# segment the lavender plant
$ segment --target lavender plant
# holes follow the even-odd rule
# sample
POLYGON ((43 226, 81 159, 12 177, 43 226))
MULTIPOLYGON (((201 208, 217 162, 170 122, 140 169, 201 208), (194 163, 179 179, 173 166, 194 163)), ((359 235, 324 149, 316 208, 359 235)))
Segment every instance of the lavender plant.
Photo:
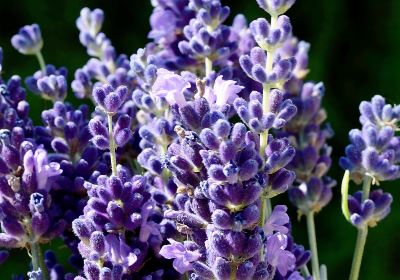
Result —
POLYGON ((400 138, 395 134, 398 129, 397 125, 400 112, 400 106, 394 106, 387 104, 382 96, 375 95, 370 102, 364 101, 360 104, 360 121, 362 125, 362 130, 354 129, 350 131, 349 136, 351 144, 346 147, 346 156, 340 159, 340 165, 346 170, 342 184, 342 208, 344 216, 351 224, 357 228, 358 232, 350 277, 351 280, 358 279, 364 249, 366 242, 369 227, 374 227, 390 213, 390 206, 392 202, 392 197, 389 193, 385 193, 380 189, 370 192, 371 185, 378 185, 383 181, 395 180, 400 177, 399 155, 400 143, 400 138), (363 183, 362 191, 358 191, 353 196, 348 196, 349 181, 350 177, 358 184, 363 183))
MULTIPOLYGON (((40 69, 25 79, 27 90, 54 104, 42 111, 42 124, 34 124, 29 117, 29 106, 21 78, 15 75, 6 80, 0 74, 0 266, 6 261, 11 249, 26 248, 31 261, 27 275, 30 280, 64 279, 69 280, 185 279, 198 280, 328 280, 327 267, 319 264, 314 217, 332 198, 332 187, 337 183, 327 175, 331 164, 331 148, 327 143, 334 133, 326 121, 327 115, 322 106, 324 87, 322 83, 307 82, 309 44, 295 38, 287 12, 295 0, 257 0, 258 6, 269 14, 269 19, 260 18, 248 23, 244 15, 237 15, 229 26, 230 9, 218 0, 151 0, 154 9, 150 19, 149 43, 129 56, 117 53, 111 42, 101 31, 105 14, 99 9, 83 8, 76 22, 80 40, 90 58, 86 64, 76 71, 69 91, 67 69, 45 63, 42 53, 43 41, 38 24, 23 26, 10 42, 21 54, 37 56, 40 69), (274 197, 286 192, 300 215, 306 215, 310 251, 296 243, 287 206, 273 203, 274 197), (70 252, 69 261, 75 271, 67 271, 57 260, 56 251, 42 252, 41 245, 60 236, 70 252), (70 91, 83 103, 77 108, 65 101, 70 91), (307 268, 311 259, 312 272, 307 268)), ((357 280, 368 231, 389 214, 393 196, 379 189, 370 192, 371 185, 400 178, 400 139, 396 134, 400 117, 400 106, 387 105, 383 97, 375 96, 371 101, 360 104, 362 130, 352 130, 345 156, 339 162, 346 171, 342 185, 342 211, 348 221, 358 229, 358 235, 350 279, 357 280), (350 176, 357 184, 363 182, 363 190, 348 197, 350 176)), ((3 57, 0 47, 0 72, 3 57)))

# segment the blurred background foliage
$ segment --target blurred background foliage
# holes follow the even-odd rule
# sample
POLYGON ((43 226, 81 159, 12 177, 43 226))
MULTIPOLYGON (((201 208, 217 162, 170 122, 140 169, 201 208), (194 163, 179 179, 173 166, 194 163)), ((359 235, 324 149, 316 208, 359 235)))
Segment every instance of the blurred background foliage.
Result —
MULTIPOLYGON (((328 112, 329 121, 336 133, 334 139, 329 142, 333 147, 333 166, 330 174, 340 183, 343 172, 338 166, 337 162, 348 142, 347 132, 352 128, 360 126, 358 120, 358 106, 360 101, 369 99, 375 94, 381 94, 391 103, 400 103, 400 0, 377 1, 373 0, 299 0, 288 13, 292 21, 295 36, 311 43, 309 80, 324 81, 326 88, 324 104, 328 112)), ((34 23, 40 24, 45 43, 43 51, 46 62, 59 66, 66 66, 69 70, 70 82, 76 68, 81 67, 88 59, 85 49, 80 45, 75 21, 82 7, 103 8, 106 16, 103 30, 112 41, 118 52, 130 55, 146 44, 149 27, 148 19, 151 13, 150 0, 115 0, 111 1, 91 0, 58 1, 46 0, 19 0, 9 1, 1 0, 0 17, 0 46, 4 49, 3 76, 8 77, 16 73, 24 77, 31 74, 39 68, 35 57, 23 56, 11 47, 10 38, 22 25, 34 23)), ((391 215, 376 228, 370 230, 360 279, 365 280, 379 279, 389 280, 400 279, 400 267, 398 263, 400 256, 400 182, 391 182, 382 184, 384 190, 393 193, 394 201, 391 215)), ((333 202, 316 217, 320 262, 328 265, 329 279, 347 279, 352 257, 356 235, 356 230, 345 221, 340 212, 340 188, 335 187, 333 202)), ((26 273, 29 260, 25 251, 13 251, 8 263, 0 267, 0 279, 10 279, 12 274, 26 273)), ((224 0, 224 4, 231 6, 232 16, 242 12, 250 20, 267 15, 258 8, 255 0, 224 0)), ((292 208, 293 231, 297 241, 308 247, 306 236, 306 228, 304 219, 298 222, 296 213, 292 208)), ((36 123, 40 122, 40 111, 47 105, 36 96, 28 93, 28 99, 31 105, 31 115, 36 123)), ((63 246, 61 241, 54 241, 50 246, 57 254, 62 262, 66 263, 68 251, 63 246)), ((288 199, 284 195, 277 199, 273 199, 273 203, 284 202, 288 199)), ((359 188, 352 184, 351 192, 359 188)), ((69 99, 76 103, 71 92, 69 99)))

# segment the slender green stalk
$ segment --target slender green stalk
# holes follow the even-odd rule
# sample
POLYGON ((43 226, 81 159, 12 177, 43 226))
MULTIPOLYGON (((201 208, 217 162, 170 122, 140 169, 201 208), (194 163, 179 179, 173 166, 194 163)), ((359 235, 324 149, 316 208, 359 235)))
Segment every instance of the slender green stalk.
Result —
MULTIPOLYGON (((368 225, 366 225, 362 228, 358 229, 358 231, 355 249, 352 264, 349 280, 356 280, 359 278, 359 274, 361 266, 363 254, 367 238, 368 232, 368 225)), ((363 200, 368 199, 371 186, 372 178, 371 178, 367 176, 364 177, 363 188, 363 194, 362 198, 363 200)))
MULTIPOLYGON (((261 211, 259 223, 259 226, 262 227, 264 226, 266 219, 270 214, 272 212, 272 208, 270 199, 264 195, 261 199, 261 211)), ((263 113, 265 114, 270 111, 270 96, 271 84, 263 84, 263 113)), ((264 160, 265 154, 265 150, 268 144, 268 136, 269 132, 270 131, 266 130, 260 134, 260 154, 262 159, 264 160)), ((267 52, 267 58, 266 65, 265 69, 266 73, 270 73, 273 68, 273 64, 274 50, 272 50, 267 52)), ((271 30, 276 25, 277 17, 273 16, 271 18, 271 30)), ((264 249, 262 246, 260 255, 263 260, 264 254, 264 249)))
POLYGON ((314 215, 313 211, 308 211, 310 212, 306 213, 307 225, 308 236, 312 257, 311 262, 312 260, 312 271, 313 279, 316 280, 320 280, 320 274, 319 265, 318 254, 316 236, 315 226, 314 219, 314 215))
POLYGON ((38 60, 40 67, 43 73, 46 74, 46 65, 43 57, 41 52, 40 51, 36 53, 36 56, 38 60))
MULTIPOLYGON (((270 108, 270 96, 271 84, 263 84, 263 113, 265 114, 269 112, 270 108)), ((263 159, 264 157, 265 148, 266 148, 268 144, 268 137, 269 131, 267 130, 260 135, 260 152, 263 159)), ((266 65, 265 69, 266 73, 270 73, 272 71, 273 67, 273 61, 275 53, 275 50, 271 50, 267 52, 267 58, 266 65)), ((271 18, 271 29, 273 29, 276 25, 277 21, 277 17, 273 16, 271 18)))
POLYGON ((311 276, 311 275, 308 268, 306 264, 301 267, 301 271, 303 275, 303 276, 307 277, 311 276))
MULTIPOLYGON (((268 111, 269 112, 270 107, 269 103, 270 89, 271 89, 270 85, 265 84, 264 86, 263 84, 263 111, 265 115, 268 111)), ((260 153, 262 157, 263 159, 264 157, 265 150, 268 144, 268 136, 269 132, 270 131, 266 130, 260 134, 260 153)))
POLYGON ((112 115, 108 114, 107 113, 108 122, 109 140, 110 152, 110 156, 112 171, 112 175, 116 176, 117 174, 116 154, 116 147, 113 135, 113 130, 112 115))
POLYGON ((45 265, 41 249, 39 244, 35 242, 31 242, 33 243, 30 243, 30 252, 32 263, 32 267, 34 271, 38 271, 40 269, 42 273, 43 279, 46 280, 48 279, 47 270, 46 266, 45 265))

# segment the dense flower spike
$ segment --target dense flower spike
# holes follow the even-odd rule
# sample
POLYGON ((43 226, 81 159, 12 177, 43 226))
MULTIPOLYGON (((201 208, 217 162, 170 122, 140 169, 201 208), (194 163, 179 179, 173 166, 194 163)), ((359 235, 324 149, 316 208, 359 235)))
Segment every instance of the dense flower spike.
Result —
POLYGON ((179 42, 178 46, 181 53, 198 62, 205 62, 205 72, 206 76, 210 74, 212 70, 213 64, 220 65, 237 49, 237 43, 233 41, 229 41, 230 33, 230 28, 222 23, 229 17, 230 10, 228 6, 222 6, 221 2, 216 0, 189 0, 189 7, 196 12, 196 17, 191 19, 188 25, 185 26, 183 30, 186 39, 179 42))
POLYGON ((93 87, 98 86, 102 86, 105 82, 116 88, 123 85, 127 87, 129 91, 134 89, 135 82, 135 78, 129 71, 129 61, 126 55, 118 55, 111 43, 104 33, 100 32, 104 18, 103 11, 99 9, 91 10, 87 8, 83 8, 79 17, 75 23, 80 31, 79 37, 81 42, 87 49, 88 54, 93 57, 89 60, 85 66, 75 72, 75 78, 71 86, 77 98, 87 98, 91 97, 93 87))
POLYGON ((400 139, 395 133, 400 115, 400 106, 392 106, 385 103, 385 99, 381 96, 377 95, 372 98, 371 102, 362 102, 360 106, 362 130, 354 129, 350 131, 349 136, 351 143, 346 149, 346 157, 340 158, 340 165, 351 172, 352 179, 359 183, 365 175, 370 176, 373 180, 372 184, 379 184, 379 181, 394 180, 400 177, 400 167, 398 164, 400 160, 400 139))
POLYGON ((378 185, 382 181, 394 180, 400 177, 399 153, 400 143, 400 138, 396 134, 400 113, 400 105, 394 106, 387 104, 382 96, 377 95, 372 98, 370 102, 362 101, 359 108, 361 113, 360 120, 363 129, 354 129, 350 131, 349 136, 351 144, 346 147, 346 156, 340 158, 340 165, 346 170, 342 185, 342 208, 347 220, 353 224, 358 230, 356 245, 350 276, 351 280, 358 278, 361 265, 363 252, 366 242, 369 227, 376 226, 378 222, 387 216, 390 211, 390 205, 392 201, 392 196, 379 190, 370 192, 371 185, 378 185), (349 178, 350 177, 357 183, 363 182, 362 192, 358 192, 353 196, 347 197, 349 178))
POLYGON ((81 11, 80 16, 75 23, 80 31, 79 37, 81 42, 87 49, 89 55, 101 57, 106 48, 110 46, 110 42, 103 33, 100 33, 104 19, 104 15, 102 10, 98 9, 91 11, 87 8, 83 8, 81 11))
POLYGON ((296 155, 290 165, 290 168, 296 172, 297 178, 297 185, 289 191, 289 197, 292 203, 298 208, 300 213, 304 214, 310 211, 317 212, 321 210, 330 200, 332 196, 331 186, 332 188, 336 183, 326 175, 331 165, 331 148, 326 144, 326 140, 332 137, 333 133, 329 125, 324 124, 326 117, 326 112, 321 107, 322 98, 324 93, 324 88, 322 83, 315 84, 311 83, 305 83, 299 93, 291 95, 290 97, 298 109, 298 113, 288 124, 285 128, 284 135, 290 138, 296 150, 296 155))
POLYGON ((100 275, 106 270, 110 270, 110 273, 118 275, 117 280, 132 274, 139 278, 141 268, 146 264, 148 258, 157 257, 163 238, 162 234, 171 234, 173 228, 167 223, 161 222, 162 218, 161 213, 151 194, 151 190, 145 177, 137 176, 131 177, 119 166, 119 176, 100 176, 97 180, 97 184, 86 183, 85 186, 88 191, 89 199, 84 210, 84 214, 73 222, 74 233, 81 239, 78 249, 85 260, 84 267, 84 273, 87 279, 102 279, 100 275))
POLYGON ((61 234, 66 224, 64 220, 57 220, 59 218, 51 202, 50 191, 54 185, 55 180, 62 172, 58 163, 48 161, 47 152, 42 148, 38 147, 33 143, 24 139, 23 132, 19 126, 10 131, 2 129, 1 134, 2 147, 1 148, 2 160, 1 193, 0 207, 1 211, 1 228, 4 233, 1 233, 0 242, 1 247, 12 248, 20 248, 36 246, 35 244, 47 242, 61 234))

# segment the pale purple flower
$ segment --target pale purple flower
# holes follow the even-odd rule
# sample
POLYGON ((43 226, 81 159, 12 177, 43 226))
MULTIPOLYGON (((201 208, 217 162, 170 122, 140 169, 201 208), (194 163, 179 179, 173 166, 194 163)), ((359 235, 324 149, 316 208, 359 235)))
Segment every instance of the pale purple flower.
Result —
POLYGON ((141 226, 139 238, 141 242, 147 242, 148 239, 151 234, 158 236, 162 239, 161 234, 159 230, 159 225, 153 221, 148 221, 148 218, 152 210, 154 209, 155 205, 153 201, 149 201, 145 203, 144 203, 141 210, 142 223, 141 226))
POLYGON ((42 148, 38 148, 33 154, 32 150, 27 151, 24 157, 24 167, 26 171, 36 172, 37 185, 38 189, 48 189, 48 182, 50 178, 60 175, 62 173, 62 169, 60 167, 59 163, 53 162, 48 162, 47 152, 42 148))
POLYGON ((21 28, 17 34, 12 37, 11 42, 14 48, 18 50, 21 54, 31 55, 39 53, 43 45, 43 42, 40 29, 36 23, 31 25, 27 25, 21 28))
POLYGON ((176 38, 176 31, 175 33, 177 19, 175 15, 171 10, 167 10, 160 8, 156 8, 150 17, 150 24, 152 29, 148 36, 149 38, 154 39, 157 43, 165 45, 173 42, 176 38))
POLYGON ((94 37, 100 32, 104 19, 104 15, 103 11, 99 9, 95 9, 92 11, 88 8, 86 7, 81 10, 80 15, 76 22, 76 25, 81 32, 85 32, 90 34, 90 35, 94 37))
POLYGON ((287 279, 288 280, 304 280, 304 279, 298 271, 296 271, 291 274, 290 275, 287 279))
POLYGON ((191 263, 199 259, 201 255, 198 251, 191 251, 187 250, 183 244, 172 239, 167 239, 172 245, 165 245, 161 248, 160 253, 164 258, 170 259, 174 259, 173 266, 179 273, 183 274, 188 271, 192 269, 192 265, 191 263))
POLYGON ((281 233, 286 234, 290 231, 289 230, 287 226, 290 222, 289 216, 286 212, 287 210, 287 206, 283 205, 279 205, 275 206, 272 213, 266 222, 264 226, 264 230, 266 234, 271 234, 276 231, 281 233))
POLYGON ((230 80, 223 80, 223 76, 218 76, 215 81, 213 88, 207 87, 204 96, 210 104, 214 104, 219 107, 221 107, 227 104, 233 104, 233 101, 239 96, 237 95, 244 87, 236 85, 236 81, 230 80))
POLYGON ((165 69, 162 68, 157 70, 157 77, 152 87, 152 94, 159 97, 164 97, 171 106, 176 104, 181 107, 186 105, 186 100, 184 96, 184 91, 191 86, 183 77, 165 69))
POLYGON ((134 249, 130 248, 125 242, 123 239, 113 234, 110 234, 106 236, 107 251, 109 254, 109 259, 115 264, 117 263, 127 267, 131 266, 135 264, 137 260, 137 254, 134 253, 134 249))
POLYGON ((294 269, 296 260, 295 256, 289 251, 285 250, 288 244, 288 239, 286 235, 280 233, 276 233, 268 238, 267 242, 266 251, 266 255, 268 263, 272 266, 276 268, 282 276, 286 275, 288 271, 294 269))

